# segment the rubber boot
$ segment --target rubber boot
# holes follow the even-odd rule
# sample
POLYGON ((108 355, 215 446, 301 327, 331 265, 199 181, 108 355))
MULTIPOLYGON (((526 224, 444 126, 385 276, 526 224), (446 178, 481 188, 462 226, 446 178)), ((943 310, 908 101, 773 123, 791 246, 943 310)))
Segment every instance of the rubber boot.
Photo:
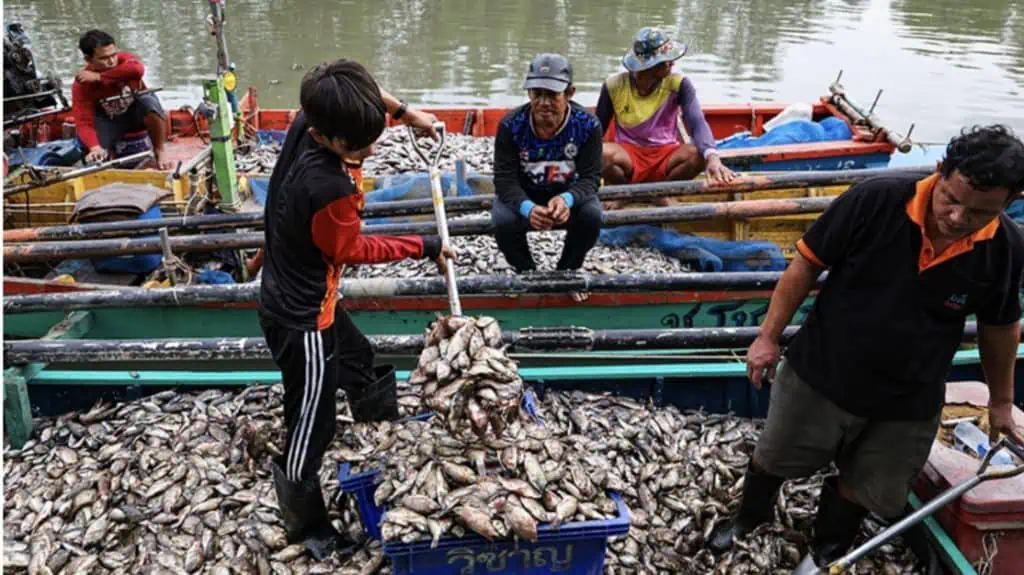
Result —
POLYGON ((911 549, 924 568, 925 575, 941 575, 943 571, 942 563, 937 553, 928 540, 926 529, 923 523, 918 523, 904 530, 901 536, 907 547, 911 549))
POLYGON ((774 518, 774 505, 778 490, 785 479, 780 477, 755 470, 752 466, 748 466, 745 476, 741 506, 737 515, 716 525, 707 540, 706 547, 715 553, 724 553, 731 548, 735 540, 748 534, 761 524, 774 518))
POLYGON ((315 475, 297 484, 289 480, 277 461, 272 461, 271 465, 279 507, 285 525, 286 537, 289 544, 302 542, 316 561, 323 561, 336 552, 344 556, 354 552, 356 545, 340 534, 329 521, 321 490, 319 478, 315 475))
POLYGON ((826 477, 823 485, 814 523, 814 533, 809 554, 794 573, 804 573, 808 567, 813 566, 823 570, 831 563, 849 552, 852 544, 859 532, 862 521, 868 512, 865 508, 854 502, 848 501, 838 493, 838 476, 826 477))
POLYGON ((395 421, 399 418, 395 369, 393 365, 386 364, 374 366, 374 380, 361 386, 352 386, 352 392, 347 391, 353 419, 357 422, 395 421))

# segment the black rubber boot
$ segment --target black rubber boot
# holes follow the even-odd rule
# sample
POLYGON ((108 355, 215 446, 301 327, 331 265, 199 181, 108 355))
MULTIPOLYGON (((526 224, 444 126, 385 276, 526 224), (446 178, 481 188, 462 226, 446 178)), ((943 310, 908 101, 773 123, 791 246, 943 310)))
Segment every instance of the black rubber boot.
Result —
POLYGON ((343 556, 353 553, 356 545, 340 534, 330 523, 321 490, 319 479, 316 475, 297 484, 289 480, 277 461, 272 461, 271 465, 279 507, 285 525, 286 537, 289 544, 302 542, 315 560, 322 561, 335 553, 339 553, 343 556))
POLYGON ((823 485, 814 523, 814 534, 811 544, 811 554, 816 565, 823 568, 848 552, 860 529, 862 521, 868 512, 865 508, 854 502, 848 501, 838 493, 838 476, 826 477, 823 485))
POLYGON ((773 520, 774 515, 773 511, 778 490, 784 481, 784 478, 758 471, 750 465, 746 471, 741 505, 737 515, 716 525, 707 540, 706 547, 715 553, 723 553, 729 550, 736 539, 745 536, 762 523, 773 520))
POLYGON ((926 529, 923 523, 918 523, 904 530, 901 536, 905 544, 914 553, 924 569, 925 575, 941 575, 943 572, 943 567, 940 559, 937 553, 928 540, 926 529))
POLYGON ((354 386, 351 392, 347 391, 353 418, 357 422, 393 421, 399 418, 395 369, 393 365, 386 364, 374 366, 374 380, 359 387, 354 386))

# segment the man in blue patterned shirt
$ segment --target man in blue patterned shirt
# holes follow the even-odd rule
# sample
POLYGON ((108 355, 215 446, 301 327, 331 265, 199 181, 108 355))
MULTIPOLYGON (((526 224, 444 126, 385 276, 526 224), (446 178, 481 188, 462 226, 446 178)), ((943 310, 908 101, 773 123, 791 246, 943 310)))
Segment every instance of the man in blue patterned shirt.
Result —
POLYGON ((572 270, 581 268, 587 253, 595 244, 601 228, 602 210, 597 197, 602 163, 602 129, 597 117, 573 101, 572 67, 564 56, 554 54, 540 54, 532 62, 523 88, 528 91, 529 102, 512 110, 502 119, 497 132, 495 144, 494 177, 497 200, 492 207, 492 220, 496 229, 496 242, 509 264, 520 272, 536 269, 526 236, 528 230, 547 230, 564 227, 567 231, 564 248, 556 269, 572 270))

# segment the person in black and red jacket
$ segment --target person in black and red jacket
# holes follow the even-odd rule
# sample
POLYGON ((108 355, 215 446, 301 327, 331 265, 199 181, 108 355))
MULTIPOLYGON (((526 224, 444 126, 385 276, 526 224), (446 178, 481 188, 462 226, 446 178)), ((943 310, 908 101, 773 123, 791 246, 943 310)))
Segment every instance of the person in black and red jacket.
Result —
POLYGON ((293 122, 271 180, 265 207, 265 242, 259 306, 260 323, 285 387, 284 416, 287 428, 286 445, 272 467, 279 504, 290 544, 302 541, 318 561, 345 547, 347 543, 329 521, 318 478, 322 457, 335 434, 335 399, 338 386, 345 390, 355 421, 378 421, 398 418, 394 366, 375 366, 372 346, 337 303, 337 289, 344 265, 390 262, 407 258, 434 258, 443 272, 446 259, 455 257, 436 236, 364 236, 360 232, 363 197, 360 191, 358 169, 385 127, 385 107, 378 84, 361 64, 350 60, 341 59, 314 67, 303 78, 300 95, 303 118, 293 122))

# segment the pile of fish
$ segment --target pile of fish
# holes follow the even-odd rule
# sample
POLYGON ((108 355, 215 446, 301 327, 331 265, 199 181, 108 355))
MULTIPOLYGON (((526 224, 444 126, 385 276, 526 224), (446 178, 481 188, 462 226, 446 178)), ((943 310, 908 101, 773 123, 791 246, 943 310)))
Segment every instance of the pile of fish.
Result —
MULTIPOLYGON (((404 126, 386 128, 376 143, 376 153, 363 162, 363 176, 382 176, 413 172, 422 172, 428 169, 410 146, 408 129, 404 126)), ((444 149, 438 165, 441 171, 454 172, 455 161, 460 158, 464 160, 467 172, 493 173, 494 137, 476 137, 448 132, 444 149)), ((270 175, 283 146, 278 143, 262 144, 251 142, 239 146, 234 150, 236 170, 240 173, 270 175)), ((427 136, 417 138, 418 145, 431 159, 439 143, 427 136)))
POLYGON ((242 174, 255 174, 269 176, 273 171, 274 166, 283 146, 279 143, 259 144, 255 142, 247 142, 238 146, 234 151, 236 171, 242 174))
MULTIPOLYGON (((267 460, 283 444, 282 385, 270 387, 252 387, 240 392, 216 390, 184 394, 167 391, 135 401, 115 404, 99 403, 87 411, 70 413, 57 418, 37 419, 33 438, 21 450, 4 449, 4 572, 53 573, 215 573, 337 573, 343 566, 337 561, 318 564, 307 558, 301 545, 287 545, 267 460)), ((336 527, 359 535, 359 517, 353 505, 331 508, 336 527)), ((329 495, 337 492, 336 462, 341 457, 336 451, 328 454, 320 475, 329 495)), ((362 550, 358 566, 383 564, 383 556, 378 547, 362 550)), ((339 402, 339 420, 352 422, 346 402, 339 402)))
MULTIPOLYGON (((679 410, 673 406, 658 408, 628 398, 582 393, 547 393, 541 409, 546 424, 554 434, 569 434, 577 440, 580 451, 601 459, 631 511, 631 530, 626 536, 610 542, 606 556, 605 573, 790 573, 806 551, 823 475, 785 482, 775 503, 776 522, 761 527, 737 543, 733 550, 718 558, 702 546, 716 523, 729 517, 739 508, 743 476, 761 428, 761 423, 729 415, 679 410)), ((911 573, 915 563, 914 556, 902 547, 889 545, 858 563, 851 573, 911 573)))
POLYGON ((538 423, 516 418, 504 428, 501 436, 480 437, 466 429, 453 435, 438 416, 424 421, 413 420, 379 428, 375 435, 387 449, 378 449, 366 454, 361 469, 381 469, 380 482, 375 491, 375 503, 388 507, 380 529, 384 540, 407 543, 430 539, 432 548, 446 535, 461 537, 468 532, 474 532, 491 541, 515 536, 524 541, 537 542, 539 523, 549 523, 556 528, 567 522, 608 519, 615 516, 617 507, 605 492, 607 475, 589 467, 583 458, 587 455, 576 450, 572 443, 558 437, 538 423))
POLYGON ((509 358, 502 347, 502 332, 494 317, 482 316, 478 318, 448 316, 436 320, 425 334, 425 348, 419 358, 417 367, 409 377, 408 384, 421 387, 421 396, 425 405, 447 422, 448 428, 453 434, 468 426, 482 439, 491 431, 494 436, 501 436, 507 424, 518 417, 524 386, 514 361, 509 358))
MULTIPOLYGON (((691 271, 688 265, 655 249, 635 246, 609 246, 598 243, 587 253, 581 271, 599 274, 654 273, 682 273, 691 271)), ((494 236, 451 236, 450 241, 457 254, 456 265, 456 275, 516 275, 515 271, 498 249, 494 236)), ((346 267, 344 277, 361 278, 412 278, 438 274, 436 264, 430 260, 408 259, 390 263, 346 267)), ((554 270, 563 250, 566 232, 562 230, 532 232, 526 236, 538 271, 554 270)), ((449 221, 470 217, 484 217, 487 213, 476 213, 449 217, 449 221)))
MULTIPOLYGON (((336 467, 341 460, 384 470, 377 495, 395 508, 446 509, 454 514, 436 520, 443 532, 460 533, 459 517, 487 532, 474 503, 495 492, 493 513, 513 520, 491 521, 490 526, 500 537, 504 529, 528 539, 531 523, 573 521, 605 516, 612 511, 602 488, 619 491, 631 511, 631 532, 609 543, 604 573, 789 573, 807 548, 822 476, 785 482, 775 503, 775 520, 737 543, 733 550, 717 558, 702 547, 710 529, 738 508, 743 475, 762 423, 727 415, 656 407, 623 397, 548 391, 537 409, 543 425, 520 419, 509 424, 500 438, 481 439, 469 429, 453 436, 438 416, 426 421, 353 424, 343 395, 338 395, 338 436, 325 456, 320 478, 330 500, 338 493, 336 467), (472 489, 466 484, 483 469, 487 476, 472 489), (418 470, 412 481, 399 470, 418 470), (586 492, 599 493, 587 504, 586 492)), ((21 449, 4 448, 4 572, 53 573, 340 573, 346 575, 390 573, 390 567, 377 542, 366 543, 353 557, 317 563, 306 557, 301 546, 286 543, 267 460, 284 441, 281 386, 218 390, 178 394, 168 391, 126 403, 101 403, 88 410, 37 420, 33 439, 21 449)), ((850 573, 920 573, 914 557, 897 538, 859 562, 850 573)), ((330 512, 336 527, 365 542, 353 500, 347 495, 330 512)), ((420 538, 421 519, 401 511, 387 530, 392 539, 420 538)), ((415 398, 420 386, 402 386, 402 398, 415 398)), ((880 528, 867 520, 858 543, 880 528)), ((430 512, 417 514, 427 517, 425 538, 434 538, 430 512)), ((411 401, 403 401, 403 412, 415 412, 411 401)))
POLYGON ((429 537, 432 549, 448 533, 460 538, 469 530, 491 541, 513 535, 530 542, 538 541, 538 523, 551 523, 555 528, 568 521, 612 518, 618 509, 605 490, 620 487, 609 483, 607 469, 592 466, 586 453, 578 452, 566 436, 557 436, 522 412, 523 384, 515 363, 503 352, 500 327, 493 317, 442 317, 427 330, 426 346, 408 383, 421 387, 422 400, 436 414, 426 420, 407 421, 394 427, 385 424, 375 433, 377 448, 368 453, 357 452, 356 469, 378 469, 380 481, 374 496, 377 504, 389 508, 380 529, 384 540, 408 543, 429 537))
MULTIPOLYGON (((427 171, 427 167, 412 148, 407 126, 388 127, 377 140, 375 154, 364 161, 363 170, 365 176, 378 176, 427 171)), ((443 172, 451 172, 455 170, 455 161, 460 158, 464 160, 467 172, 493 173, 494 137, 477 137, 448 132, 445 136, 445 146, 437 167, 443 172)), ((431 159, 440 143, 427 136, 417 137, 417 146, 431 159)))

